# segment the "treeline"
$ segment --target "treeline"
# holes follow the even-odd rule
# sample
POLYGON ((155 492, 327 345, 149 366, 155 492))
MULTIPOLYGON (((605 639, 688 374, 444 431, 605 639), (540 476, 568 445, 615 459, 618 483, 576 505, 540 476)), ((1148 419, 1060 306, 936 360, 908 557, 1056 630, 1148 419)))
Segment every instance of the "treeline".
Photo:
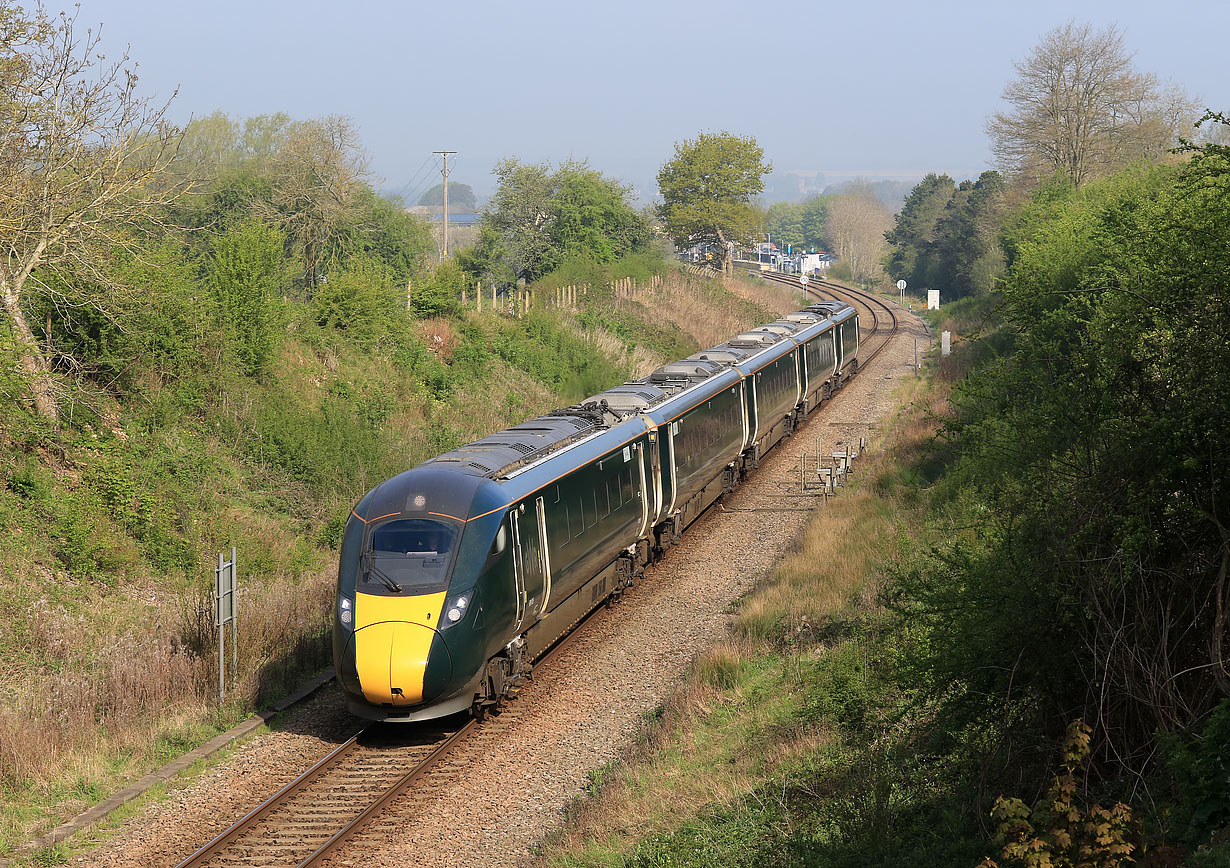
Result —
POLYGON ((460 254, 459 263, 471 276, 499 285, 536 281, 567 263, 582 261, 604 266, 647 249, 653 236, 647 217, 633 209, 626 200, 631 189, 580 162, 565 162, 554 170, 547 164, 526 164, 512 158, 499 162, 494 172, 498 180, 498 189, 485 207, 476 245, 460 254))
MULTIPOLYGON (((1058 175, 1014 208, 1002 207, 1003 182, 990 172, 964 191, 933 175, 915 189, 898 219, 890 263, 904 274, 938 274, 953 262, 968 300, 949 315, 949 326, 973 330, 950 366, 951 406, 937 445, 917 469, 935 481, 928 497, 935 545, 896 570, 884 596, 907 636, 892 670, 933 720, 913 748, 945 756, 949 810, 955 812, 977 792, 1035 800, 1046 787, 1048 770, 1060 769, 1071 722, 1082 719, 1089 727, 1077 770, 1073 805, 1124 803, 1123 823, 1106 825, 1107 841, 1128 846, 1098 864, 1117 865, 1147 847, 1190 865, 1224 865, 1230 824, 1230 614, 1230 516, 1224 494, 1230 487, 1230 394, 1220 373, 1230 365, 1230 220, 1230 147, 1213 142, 1187 147, 1185 164, 1143 163, 1081 184, 1058 175)), ((1048 809, 1020 804, 996 813, 1008 861, 1025 860, 1026 844, 1059 861, 1075 844, 1061 841, 1066 826, 1048 809)), ((1211 113, 1204 123, 1223 125, 1227 119, 1211 113)))
POLYGON ((975 181, 964 180, 959 185, 946 175, 928 174, 909 194, 891 229, 884 235, 890 246, 883 264, 885 272, 892 281, 904 279, 913 292, 940 287, 943 299, 950 301, 977 294, 990 288, 1006 264, 996 236, 1005 213, 1006 184, 999 172, 987 170, 975 181))

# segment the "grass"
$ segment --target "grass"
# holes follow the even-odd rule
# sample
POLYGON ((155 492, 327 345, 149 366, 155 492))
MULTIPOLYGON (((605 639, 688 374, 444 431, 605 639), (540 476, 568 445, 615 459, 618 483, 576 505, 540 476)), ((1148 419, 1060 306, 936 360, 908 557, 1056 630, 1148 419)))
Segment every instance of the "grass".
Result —
MULTIPOLYGON (((294 316, 270 370, 257 379, 227 375, 146 387, 125 403, 113 397, 56 432, 15 408, 0 421, 0 541, 9 565, 0 588, 0 856, 215 735, 330 662, 328 631, 338 532, 351 502, 374 483, 436 453, 604 389, 719 328, 715 341, 776 315, 772 293, 736 282, 703 281, 667 273, 663 291, 624 305, 611 323, 583 323, 577 311, 539 310, 520 320, 471 310, 454 320, 420 320, 407 335, 366 335, 361 342, 294 316), (232 702, 216 704, 216 637, 210 602, 214 558, 235 544, 240 562, 240 684, 232 702)), ((61 845, 37 857, 51 864, 68 850, 61 845)))
POLYGON ((574 803, 562 828, 539 847, 538 866, 784 865, 812 859, 834 828, 883 808, 855 794, 876 789, 840 787, 833 780, 846 775, 875 780, 875 766, 856 763, 856 757, 876 756, 856 749, 850 733, 867 730, 879 715, 874 661, 879 647, 876 593, 879 567, 906 544, 893 495, 882 493, 879 480, 934 430, 921 403, 925 384, 909 381, 900 401, 916 400, 916 407, 899 417, 886 442, 859 468, 856 484, 816 512, 792 550, 764 583, 741 600, 729 635, 697 658, 685 682, 646 725, 622 760, 600 774, 600 784, 574 803), (831 806, 818 820, 814 806, 825 797, 831 806))

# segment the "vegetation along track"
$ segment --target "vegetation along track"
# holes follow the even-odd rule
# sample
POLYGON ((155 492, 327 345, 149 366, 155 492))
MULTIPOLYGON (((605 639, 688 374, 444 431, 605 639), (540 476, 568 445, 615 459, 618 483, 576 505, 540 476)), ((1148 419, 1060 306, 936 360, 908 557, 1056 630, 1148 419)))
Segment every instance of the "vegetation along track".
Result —
MULTIPOLYGON (((522 703, 513 703, 505 713, 481 725, 476 721, 457 722, 452 729, 376 725, 361 730, 292 782, 182 862, 175 868, 234 868, 254 866, 324 866, 343 846, 365 848, 359 839, 384 834, 379 817, 384 807, 399 797, 416 798, 415 788, 436 767, 447 776, 453 769, 442 760, 467 737, 498 741, 499 731, 514 720, 522 703)), ((867 353, 861 353, 861 368, 885 346, 897 329, 897 318, 891 307, 873 296, 839 284, 822 281, 806 290, 819 299, 829 295, 850 301, 868 312, 867 334, 881 334, 889 327, 881 342, 867 353)), ((784 275, 765 275, 771 279, 797 287, 797 280, 784 275)), ((562 646, 581 631, 579 626, 556 647, 562 646)))

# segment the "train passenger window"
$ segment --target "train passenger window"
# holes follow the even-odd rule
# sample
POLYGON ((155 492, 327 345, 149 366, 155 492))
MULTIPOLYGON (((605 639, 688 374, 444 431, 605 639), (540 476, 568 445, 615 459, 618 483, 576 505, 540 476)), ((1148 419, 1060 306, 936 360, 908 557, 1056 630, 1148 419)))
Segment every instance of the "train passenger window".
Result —
POLYGON ((600 489, 596 489, 596 497, 599 503, 601 517, 605 518, 611 514, 612 506, 610 492, 609 479, 606 479, 600 489))
POLYGON ((623 491, 622 499, 625 501, 631 501, 634 496, 633 474, 632 465, 629 464, 625 466, 621 479, 622 493, 623 491))
POLYGON ((599 517, 598 512, 599 503, 598 505, 597 487, 591 489, 592 507, 588 514, 587 527, 593 527, 597 522, 599 517))
POLYGON ((573 524, 573 536, 578 537, 582 536, 587 525, 593 526, 591 522, 587 522, 585 512, 584 495, 582 494, 578 501, 578 510, 576 516, 576 520, 573 524))

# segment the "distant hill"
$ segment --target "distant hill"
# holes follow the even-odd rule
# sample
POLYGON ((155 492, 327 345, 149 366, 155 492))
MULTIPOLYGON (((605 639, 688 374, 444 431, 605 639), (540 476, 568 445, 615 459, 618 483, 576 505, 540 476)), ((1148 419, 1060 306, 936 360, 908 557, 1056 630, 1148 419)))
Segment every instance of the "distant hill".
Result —
MULTIPOLYGON (((465 210, 473 211, 477 210, 477 198, 469 185, 462 183, 449 183, 449 203, 450 209, 465 210)), ((425 192, 419 200, 417 204, 421 206, 438 206, 443 204, 443 184, 438 184, 425 192)))

